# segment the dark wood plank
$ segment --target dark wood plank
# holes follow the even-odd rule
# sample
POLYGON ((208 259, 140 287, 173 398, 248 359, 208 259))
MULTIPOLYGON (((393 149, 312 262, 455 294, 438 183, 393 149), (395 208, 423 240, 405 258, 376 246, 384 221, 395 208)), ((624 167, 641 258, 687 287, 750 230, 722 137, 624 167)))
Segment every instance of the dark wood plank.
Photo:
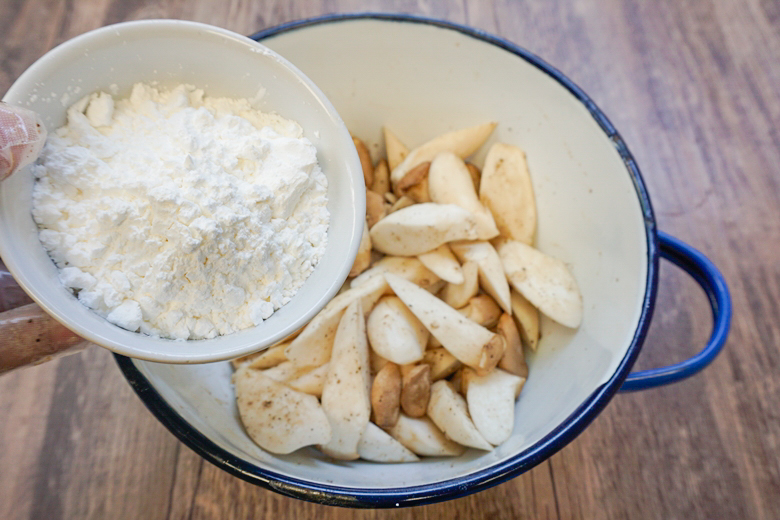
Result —
MULTIPOLYGON (((519 2, 508 0, 448 2, 322 0, 307 2, 263 1, 210 2, 97 0, 86 2, 31 0, 0 2, 0 93, 40 55, 61 41, 104 24, 141 18, 172 17, 202 21, 244 33, 295 19, 329 13, 374 10, 409 12, 468 24, 513 40, 555 65, 586 90, 620 130, 639 163, 651 193, 660 227, 697 246, 716 262, 729 280, 736 311, 730 341, 717 362, 695 378, 666 388, 616 397, 591 426, 564 450, 530 472, 480 494, 441 504, 400 511, 354 511, 323 507, 286 498, 236 479, 207 463, 177 441, 148 413, 123 380, 108 353, 95 347, 74 356, 0 377, 0 518, 397 518, 773 518, 780 509, 780 407, 780 327, 777 323, 780 280, 775 251, 780 235, 780 178, 775 174, 780 160, 780 7, 773 1, 722 2, 715 0, 642 2, 638 0, 519 2)), ((657 310, 639 366, 646 368, 684 359, 704 344, 712 322, 703 295, 691 281, 670 266, 663 266, 657 310)))

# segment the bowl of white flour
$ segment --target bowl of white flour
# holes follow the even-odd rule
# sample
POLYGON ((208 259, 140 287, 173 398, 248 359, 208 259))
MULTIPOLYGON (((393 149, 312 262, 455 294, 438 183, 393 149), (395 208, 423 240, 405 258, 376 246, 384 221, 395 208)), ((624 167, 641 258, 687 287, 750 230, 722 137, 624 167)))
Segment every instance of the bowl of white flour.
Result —
POLYGON ((348 130, 324 93, 288 61, 254 41, 222 29, 192 22, 156 20, 111 25, 70 40, 43 56, 16 81, 3 100, 39 112, 50 134, 39 162, 0 183, 0 255, 18 282, 45 310, 82 337, 127 356, 170 363, 193 363, 223 360, 246 354, 278 341, 301 327, 339 290, 355 258, 364 222, 365 198, 361 168, 348 130))

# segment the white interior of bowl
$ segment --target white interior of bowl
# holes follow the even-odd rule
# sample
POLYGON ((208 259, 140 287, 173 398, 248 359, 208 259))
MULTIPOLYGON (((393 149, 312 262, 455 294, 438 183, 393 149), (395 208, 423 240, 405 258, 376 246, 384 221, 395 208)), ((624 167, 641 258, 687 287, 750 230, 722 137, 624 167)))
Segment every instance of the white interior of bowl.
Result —
MULTIPOLYGON (((231 370, 227 363, 193 367, 173 366, 136 362, 138 368, 180 415, 197 430, 229 452, 266 469, 304 480, 357 488, 390 488, 428 484, 472 473, 525 450, 551 432, 612 375, 628 349, 637 326, 646 287, 647 263, 646 233, 637 194, 620 155, 584 105, 549 75, 510 52, 454 30, 416 23, 373 20, 354 20, 315 25, 282 33, 263 42, 295 63, 327 93, 352 132, 381 147, 381 127, 386 124, 410 147, 440 133, 489 120, 500 122, 491 140, 516 144, 526 150, 537 197, 539 215, 538 248, 567 262, 579 282, 585 304, 583 325, 575 332, 544 320, 543 337, 538 352, 529 358, 530 375, 516 407, 516 424, 510 440, 490 453, 471 451, 457 459, 427 459, 413 466, 333 462, 310 448, 289 456, 273 456, 262 451, 249 440, 238 419, 229 378, 231 370)), ((475 160, 480 165, 484 151, 475 160)))
POLYGON ((127 95, 134 83, 141 82, 172 86, 185 83, 204 89, 207 95, 252 99, 264 88, 260 108, 299 122, 317 149, 320 164, 328 179, 328 207, 331 217, 327 248, 321 262, 294 298, 261 325, 215 339, 182 342, 144 336, 118 328, 84 307, 58 281, 56 268, 41 245, 30 210, 33 178, 29 168, 0 183, 0 254, 17 281, 48 312, 87 339, 128 356, 173 363, 187 363, 222 360, 248 353, 284 337, 308 321, 336 292, 349 271, 362 233, 364 206, 362 172, 348 132, 337 112, 317 87, 286 60, 248 38, 215 27, 189 22, 161 20, 124 23, 106 27, 71 40, 45 55, 17 80, 3 100, 40 112, 49 130, 64 125, 66 108, 91 91, 118 91, 118 96, 127 95))

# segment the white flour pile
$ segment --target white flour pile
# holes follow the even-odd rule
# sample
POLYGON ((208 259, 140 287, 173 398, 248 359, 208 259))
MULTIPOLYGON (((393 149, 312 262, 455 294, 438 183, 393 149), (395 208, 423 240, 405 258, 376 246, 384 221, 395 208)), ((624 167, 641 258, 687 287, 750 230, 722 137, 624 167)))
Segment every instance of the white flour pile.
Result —
POLYGON ((61 283, 77 292, 80 301, 115 324, 129 330, 178 339, 210 338, 259 324, 292 298, 317 264, 325 250, 329 217, 326 207, 327 181, 316 160, 316 150, 297 123, 254 109, 250 100, 205 97, 203 91, 183 85, 167 91, 138 83, 128 99, 115 100, 107 93, 92 94, 68 109, 68 124, 51 134, 35 172, 37 179, 33 194, 33 216, 40 228, 39 238, 59 268, 61 283))

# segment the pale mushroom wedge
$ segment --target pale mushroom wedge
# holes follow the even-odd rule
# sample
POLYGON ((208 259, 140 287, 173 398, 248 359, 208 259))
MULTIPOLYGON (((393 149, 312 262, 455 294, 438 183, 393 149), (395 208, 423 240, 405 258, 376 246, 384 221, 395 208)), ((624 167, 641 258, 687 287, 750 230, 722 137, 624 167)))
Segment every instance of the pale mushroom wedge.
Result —
POLYGON ((478 266, 475 262, 465 261, 461 267, 464 279, 463 283, 459 284, 448 283, 442 290, 440 296, 443 301, 453 308, 458 309, 468 304, 468 301, 479 293, 478 272, 478 266))
POLYGON ((366 187, 371 187, 373 183, 374 168, 370 153, 367 147, 362 140, 353 136, 352 138, 362 166, 364 181, 366 187))
POLYGON ((520 377, 527 378, 529 373, 528 365, 525 360, 524 352, 520 333, 512 317, 504 312, 501 316, 496 327, 496 332, 504 338, 506 345, 505 351, 498 365, 502 369, 520 377))
POLYGON ((430 161, 441 152, 448 151, 453 153, 462 158, 468 157, 481 147, 488 138, 496 126, 496 123, 491 122, 457 130, 443 134, 434 138, 409 152, 402 162, 391 170, 391 183, 395 184, 404 176, 407 171, 422 162, 430 161))
POLYGON ((237 358, 231 360, 231 365, 235 371, 241 366, 245 364, 249 365, 253 368, 260 369, 269 368, 286 360, 284 352, 286 347, 291 341, 284 340, 271 346, 264 350, 250 354, 237 358))
POLYGON ((369 267, 371 259, 371 252, 372 246, 368 224, 364 220, 364 226, 357 254, 350 271, 348 275, 350 277, 355 277, 364 271, 369 267))
POLYGON ((379 426, 385 428, 393 426, 396 422, 400 413, 400 404, 402 385, 402 377, 398 365, 388 362, 377 373, 372 383, 371 392, 371 404, 373 415, 372 420, 379 426))
POLYGON ((316 397, 294 390, 284 384, 267 377, 262 372, 243 366, 233 376, 239 414, 247 432, 254 442, 267 451, 278 454, 287 454, 305 446, 328 443, 331 438, 332 432, 329 421, 316 397))
POLYGON ((436 203, 445 204, 457 204, 473 214, 477 222, 479 239, 486 240, 498 236, 499 232, 491 212, 480 202, 467 166, 461 158, 450 152, 442 152, 435 157, 431 163, 428 173, 428 192, 431 200, 436 203))
POLYGON ((460 264, 447 244, 442 244, 441 246, 429 252, 418 255, 419 260, 430 270, 442 279, 449 283, 456 284, 462 284, 464 280, 463 272, 460 264))
POLYGON ((423 203, 412 205, 391 213, 373 226, 370 231, 372 243, 375 249, 386 254, 401 256, 414 256, 431 251, 445 243, 457 240, 473 240, 479 237, 476 221, 472 214, 458 205, 450 204, 423 203))
POLYGON ((385 296, 379 300, 369 315, 366 326, 370 346, 377 354, 394 363, 401 365, 413 363, 422 359, 428 339, 429 332, 419 320, 397 296, 385 296))
POLYGON ((386 216, 390 205, 386 203, 384 197, 370 190, 366 190, 366 223, 369 229, 386 216))
POLYGON ((289 386, 294 389, 305 393, 319 397, 321 396, 325 381, 330 365, 327 363, 323 365, 303 371, 285 382, 289 386))
POLYGON ((376 165, 374 169, 374 176, 372 185, 370 187, 370 191, 371 191, 382 196, 390 190, 389 169, 387 160, 381 159, 376 165))
POLYGON ((480 180, 479 197, 481 201, 492 213, 501 236, 531 245, 534 243, 537 224, 537 214, 534 191, 524 152, 518 147, 502 143, 494 143, 488 152, 480 180))
POLYGON ((373 349, 369 348, 369 359, 371 374, 374 375, 378 374, 386 364, 390 363, 388 360, 376 353, 373 349))
POLYGON ((384 273, 389 272, 400 276, 431 292, 435 292, 440 285, 441 280, 436 274, 431 271, 416 257, 385 256, 350 282, 350 288, 355 288, 361 285, 370 279, 377 276, 382 280, 384 273))
POLYGON ((289 344, 289 342, 285 342, 271 347, 264 351, 259 355, 251 360, 248 364, 252 369, 265 369, 273 367, 287 360, 285 353, 286 348, 289 344))
POLYGON ((431 395, 428 403, 427 414, 436 425, 447 437, 464 446, 483 450, 490 451, 494 448, 479 432, 469 416, 467 402, 454 388, 451 383, 444 379, 433 384, 431 388, 431 395))
POLYGON ((284 382, 299 375, 304 369, 303 369, 290 361, 285 361, 272 367, 261 371, 265 376, 280 382, 284 382))
POLYGON ((467 317, 471 320, 487 328, 492 328, 497 324, 502 314, 502 310, 492 297, 486 294, 482 293, 470 299, 467 305, 461 308, 457 309, 459 313, 467 317))
POLYGON ((402 389, 400 399, 401 408, 404 413, 410 417, 422 417, 426 412, 430 394, 431 383, 430 368, 429 364, 421 363, 423 364, 411 365, 402 368, 402 389))
POLYGON ((441 300, 410 282, 388 272, 385 277, 394 292, 429 331, 452 355, 465 364, 475 368, 480 373, 486 373, 496 365, 503 354, 504 344, 500 337, 464 316, 441 300))
POLYGON ((384 126, 383 131, 387 160, 390 171, 394 170, 406 157, 409 153, 408 147, 390 130, 384 126))
POLYGON ((523 342, 535 351, 537 349, 540 337, 540 324, 539 311, 523 296, 515 290, 511 290, 511 301, 513 312, 513 317, 517 325, 523 342))
POLYGON ((499 243, 498 250, 506 275, 511 285, 541 312, 560 324, 572 328, 576 328, 581 324, 583 309, 582 298, 575 278, 563 262, 519 241, 506 240, 499 243))
POLYGON ((388 211, 389 214, 391 214, 407 207, 414 205, 415 201, 409 196, 404 195, 397 198, 395 202, 393 202, 388 211))
POLYGON ((510 288, 500 256, 491 243, 483 241, 459 241, 450 244, 451 249, 461 262, 471 261, 477 264, 480 285, 485 292, 494 298, 504 311, 510 314, 512 313, 511 305, 510 288))
POLYGON ((393 193, 399 197, 406 196, 416 203, 431 202, 428 185, 428 175, 431 162, 423 162, 411 169, 395 184, 393 193))
POLYGON ((427 349, 423 358, 423 362, 428 364, 431 368, 430 373, 431 381, 435 382, 441 379, 448 377, 457 371, 463 364, 443 347, 427 349))
POLYGON ((415 454, 379 427, 370 421, 367 425, 358 445, 358 453, 361 459, 374 462, 393 463, 414 462, 420 460, 415 454))
POLYGON ((381 277, 376 277, 357 287, 348 289, 335 297, 308 323, 300 334, 287 346, 285 352, 286 358, 301 367, 314 366, 319 366, 329 361, 336 331, 343 312, 346 307, 357 300, 361 301, 364 309, 370 310, 374 304, 388 288, 386 281, 381 277))
POLYGON ((525 379, 498 369, 496 369, 485 375, 471 374, 467 379, 466 399, 469 413, 477 429, 488 442, 496 446, 501 444, 509 438, 514 428, 515 399, 522 389, 525 379))
POLYGON ((347 307, 340 321, 335 337, 330 365, 322 392, 321 403, 332 429, 332 436, 329 442, 322 444, 319 448, 326 454, 337 459, 350 460, 358 458, 357 446, 369 420, 371 411, 369 361, 369 348, 366 338, 365 321, 360 300, 356 300, 347 307))
POLYGON ((395 424, 386 431, 395 439, 415 454, 423 456, 458 456, 464 453, 465 448, 449 439, 443 434, 430 418, 426 416, 419 418, 412 418, 402 413, 395 424))

